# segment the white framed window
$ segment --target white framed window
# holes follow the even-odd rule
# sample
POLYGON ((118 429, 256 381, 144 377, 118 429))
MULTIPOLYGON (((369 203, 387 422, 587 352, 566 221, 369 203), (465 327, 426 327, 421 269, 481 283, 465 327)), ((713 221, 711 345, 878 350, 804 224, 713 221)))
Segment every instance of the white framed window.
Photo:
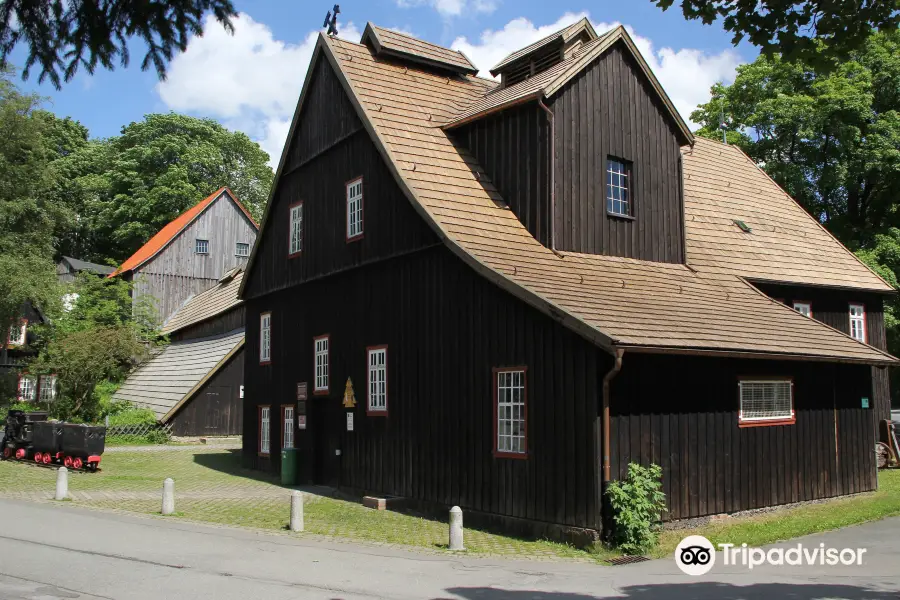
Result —
POLYGON ((363 180, 361 177, 346 183, 347 208, 346 212, 347 224, 346 238, 349 241, 360 238, 363 234, 363 180))
POLYGON ((803 315, 807 317, 812 317, 811 304, 812 303, 800 301, 794 301, 793 306, 794 310, 803 315))
POLYGON ((18 386, 18 401, 31 402, 35 400, 35 396, 37 384, 37 378, 32 375, 22 374, 19 379, 18 386))
POLYGON ((260 417, 259 454, 264 455, 270 454, 270 406, 260 406, 259 411, 260 417))
POLYGON ((855 303, 851 303, 849 306, 850 332, 851 337, 863 343, 867 343, 867 334, 865 308, 863 304, 855 303))
POLYGON ((608 157, 607 164, 607 213, 610 214, 624 216, 630 216, 632 203, 630 190, 631 176, 631 168, 629 164, 624 161, 610 157, 608 157))
POLYGON ((267 363, 271 361, 271 312, 267 312, 260 315, 260 346, 259 353, 260 363, 267 363))
POLYGON ((195 253, 204 255, 209 254, 209 240, 205 239, 195 239, 195 253))
POLYGON ((289 255, 293 256, 302 252, 303 244, 303 202, 290 206, 289 231, 289 255))
POLYGON ((39 391, 38 395, 40 402, 51 402, 56 399, 57 391, 57 375, 41 375, 39 381, 39 391))
POLYGON ((8 334, 8 346, 22 346, 26 344, 27 322, 28 321, 23 319, 10 327, 8 334))
POLYGON ((526 369, 522 367, 505 369, 494 369, 495 420, 496 434, 494 453, 498 456, 525 457, 527 450, 527 432, 526 428, 527 404, 526 369))
POLYGON ((315 373, 314 388, 314 393, 327 393, 329 389, 329 351, 330 339, 328 335, 325 335, 314 338, 315 373))
POLYGON ((387 414, 388 407, 387 402, 387 345, 367 348, 367 359, 368 369, 367 386, 368 390, 367 394, 368 400, 367 406, 369 414, 387 414))
POLYGON ((282 448, 294 448, 294 425, 295 421, 294 414, 295 408, 291 405, 286 405, 282 407, 283 419, 283 430, 282 448))
POLYGON ((250 244, 243 242, 236 242, 235 255, 239 257, 249 257, 250 251, 250 244))
POLYGON ((739 424, 780 424, 793 423, 795 416, 793 402, 793 383, 791 379, 744 379, 739 381, 740 406, 739 417, 739 424))

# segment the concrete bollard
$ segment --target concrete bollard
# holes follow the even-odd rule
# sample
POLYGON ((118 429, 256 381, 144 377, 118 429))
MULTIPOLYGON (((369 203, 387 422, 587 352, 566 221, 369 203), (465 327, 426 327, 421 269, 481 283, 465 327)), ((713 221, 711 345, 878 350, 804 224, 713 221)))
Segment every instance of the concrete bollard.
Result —
POLYGON ((450 508, 449 527, 449 549, 452 551, 460 551, 464 550, 463 539, 463 517, 462 510, 457 506, 450 508))
POLYGON ((64 500, 68 494, 68 470, 64 465, 57 470, 57 474, 55 496, 55 500, 64 500))
POLYGON ((161 511, 162 515, 172 515, 175 511, 174 480, 171 478, 166 478, 164 482, 162 500, 162 507, 161 511))
POLYGON ((294 532, 304 532, 304 526, 303 493, 299 491, 293 491, 291 495, 290 520, 290 530, 294 532))

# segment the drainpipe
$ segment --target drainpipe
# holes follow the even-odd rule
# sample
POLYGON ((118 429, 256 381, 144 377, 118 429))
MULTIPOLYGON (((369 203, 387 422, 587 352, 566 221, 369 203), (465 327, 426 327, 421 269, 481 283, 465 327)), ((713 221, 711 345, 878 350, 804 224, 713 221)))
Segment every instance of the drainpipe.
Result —
POLYGON ((603 502, 611 477, 610 456, 610 383, 621 370, 624 352, 624 349, 616 348, 614 365, 604 377, 602 383, 602 411, 601 415, 602 427, 602 482, 600 486, 600 507, 607 506, 603 502))
POLYGON ((538 96, 538 104, 546 113, 549 126, 550 146, 550 163, 549 167, 550 173, 550 199, 549 197, 550 205, 549 230, 548 243, 551 250, 555 251, 555 177, 555 128, 554 113, 544 104, 542 96, 538 96))

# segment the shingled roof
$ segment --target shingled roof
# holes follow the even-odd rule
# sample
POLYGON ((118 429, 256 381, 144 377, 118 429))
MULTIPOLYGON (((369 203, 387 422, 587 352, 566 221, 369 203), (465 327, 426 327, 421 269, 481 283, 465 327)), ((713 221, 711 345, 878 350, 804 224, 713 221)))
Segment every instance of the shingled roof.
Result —
POLYGON ((168 335, 226 312, 240 305, 242 302, 238 295, 243 276, 243 268, 235 268, 222 278, 217 285, 191 298, 166 321, 161 329, 162 334, 168 335))
POLYGON ((170 222, 118 267, 109 277, 115 276, 138 268, 159 253, 223 194, 227 195, 246 216, 254 226, 258 228, 257 224, 250 214, 228 187, 222 187, 170 222))
MULTIPOLYGON (((483 276, 606 349, 623 348, 642 351, 759 356, 886 364, 896 361, 890 355, 798 313, 762 294, 735 272, 724 269, 699 269, 691 266, 567 252, 554 252, 539 243, 513 214, 472 155, 455 145, 439 125, 440 119, 479 102, 493 85, 475 77, 449 78, 379 59, 364 45, 320 36, 311 63, 322 57, 330 62, 367 130, 412 205, 452 251, 483 276)), ((757 171, 753 163, 744 163, 740 177, 757 171)), ((293 132, 304 99, 302 95, 291 128, 293 132)), ((856 262, 852 269, 866 270, 856 262)))
POLYGON ((478 70, 465 54, 460 51, 451 50, 396 31, 375 26, 368 22, 362 37, 362 43, 370 42, 377 55, 392 55, 428 65, 446 69, 465 74, 477 74, 478 70))
POLYGON ((580 33, 585 32, 590 39, 596 38, 597 34, 587 18, 582 18, 574 23, 556 32, 547 36, 528 46, 513 52, 508 55, 490 70, 491 74, 495 76, 506 67, 514 63, 521 58, 533 53, 533 52, 554 42, 564 43, 580 33))

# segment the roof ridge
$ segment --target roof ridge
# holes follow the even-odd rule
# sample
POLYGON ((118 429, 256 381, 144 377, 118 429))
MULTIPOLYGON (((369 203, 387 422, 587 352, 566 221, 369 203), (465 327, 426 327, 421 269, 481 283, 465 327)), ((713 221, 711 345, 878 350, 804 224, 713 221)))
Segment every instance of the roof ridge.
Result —
POLYGON ((440 49, 458 53, 464 56, 466 55, 458 50, 453 49, 415 36, 411 34, 389 28, 382 27, 371 22, 369 22, 373 28, 413 40, 433 46, 440 49))

